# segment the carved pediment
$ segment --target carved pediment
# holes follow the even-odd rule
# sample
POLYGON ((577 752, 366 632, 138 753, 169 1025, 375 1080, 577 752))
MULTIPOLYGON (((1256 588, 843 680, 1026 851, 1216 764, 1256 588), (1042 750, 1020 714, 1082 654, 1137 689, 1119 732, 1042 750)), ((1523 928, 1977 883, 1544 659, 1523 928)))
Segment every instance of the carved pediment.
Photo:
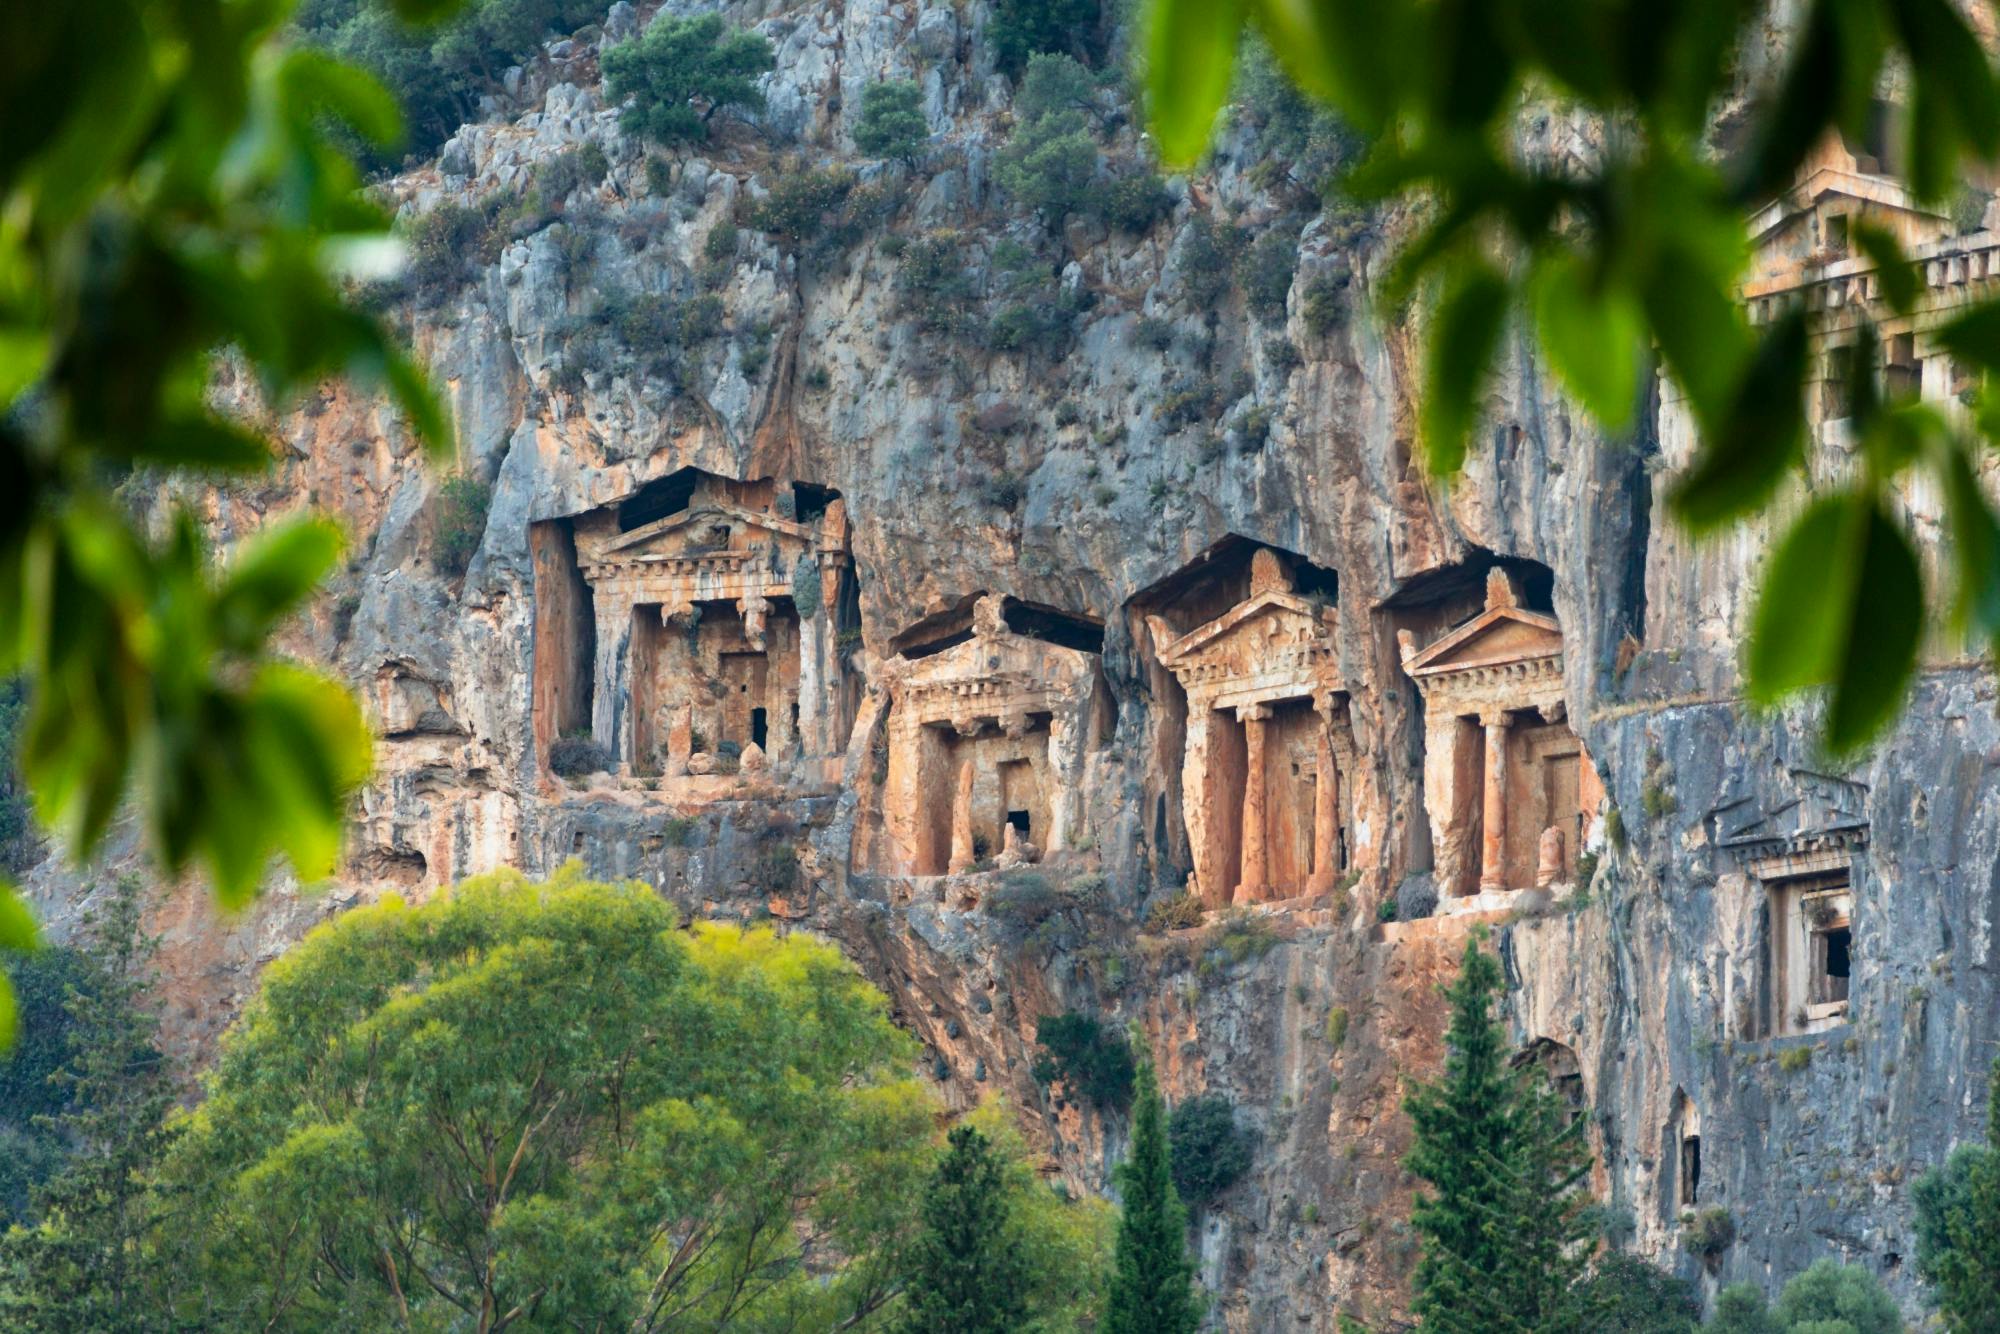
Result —
POLYGON ((1419 679, 1448 673, 1558 657, 1562 651, 1561 633, 1555 618, 1509 605, 1486 610, 1405 661, 1406 672, 1419 679))
POLYGON ((1204 668, 1240 668, 1245 674, 1255 672, 1273 660, 1296 655, 1301 648, 1330 652, 1335 614, 1296 594, 1277 589, 1260 593, 1167 645, 1160 654, 1162 663, 1179 674, 1204 668))
POLYGON ((1714 846, 1747 855, 1761 855, 1776 851, 1795 852, 1865 844, 1869 827, 1865 813, 1868 788, 1863 784, 1801 768, 1786 768, 1780 771, 1779 791, 1764 798, 1749 796, 1715 807, 1707 815, 1714 846))
POLYGON ((604 560, 622 562, 654 560, 697 559, 729 551, 760 552, 775 542, 782 550, 803 552, 811 546, 812 531, 805 525, 732 505, 709 504, 671 515, 622 535, 603 550, 604 560))

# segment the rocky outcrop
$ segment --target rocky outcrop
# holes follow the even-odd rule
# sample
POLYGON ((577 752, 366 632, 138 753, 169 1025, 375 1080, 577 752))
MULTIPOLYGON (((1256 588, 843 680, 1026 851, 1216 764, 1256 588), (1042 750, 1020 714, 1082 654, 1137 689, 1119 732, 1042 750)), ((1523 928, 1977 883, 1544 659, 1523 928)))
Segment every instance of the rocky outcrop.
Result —
MULTIPOLYGON (((1659 496, 1691 444, 1666 390, 1632 435, 1609 440, 1565 406, 1525 344, 1510 349, 1467 473, 1437 486, 1413 464, 1411 339, 1403 316, 1370 304, 1396 218, 1298 212, 1246 116, 1141 231, 1074 216, 1053 232, 995 187, 1013 96, 981 41, 986 5, 854 0, 782 12, 735 6, 777 49, 764 113, 669 154, 627 138, 596 77, 596 33, 553 44, 429 165, 386 183, 412 225, 444 206, 495 217, 490 246, 395 303, 454 410, 458 469, 492 488, 483 532, 462 575, 436 559, 440 478, 381 404, 335 386, 271 419, 283 462, 266 485, 193 498, 224 543, 299 505, 329 510, 351 533, 350 561, 288 647, 336 666, 377 720, 377 773, 355 809, 348 862, 335 887, 274 886, 240 921, 225 922, 187 885, 158 906, 170 1037, 198 1060, 271 957, 330 912, 387 892, 421 895, 495 865, 645 879, 691 913, 775 917, 837 938, 888 992, 953 1107, 1005 1093, 1074 1188, 1108 1191, 1125 1126, 1032 1079, 1035 1019, 1078 1008, 1145 1031, 1171 1097, 1226 1092, 1260 1137, 1253 1174, 1197 1218, 1203 1274, 1227 1328, 1332 1331, 1335 1313, 1399 1310, 1412 1261, 1401 1081, 1438 1065, 1444 982, 1470 928, 1487 925, 1509 968, 1509 1021, 1528 1058, 1556 1061, 1591 1107, 1602 1189, 1622 1240, 1705 1283, 1779 1280, 1822 1253, 1871 1265, 1913 1304, 1908 1179, 1974 1130, 1994 1021, 2000 733, 1987 669, 1938 660, 1897 732, 1851 772, 1830 773, 1812 756, 1810 717, 1753 717, 1734 694, 1761 532, 1697 549, 1672 530, 1659 496), (1574 792, 1494 798, 1539 803, 1477 882, 1481 754, 1426 804, 1426 751, 1443 743, 1404 659, 1481 612, 1494 573, 1561 653, 1536 648, 1538 695, 1488 700, 1588 753, 1574 792), (887 76, 918 80, 933 143, 920 168, 865 159, 851 141, 865 86, 887 76), (1255 237, 1300 224, 1285 301, 1251 309, 1223 225, 1255 237), (1842 999, 1773 1007, 1774 940, 1840 951, 1842 999), (809 172, 853 171, 789 236, 752 226, 756 203, 809 172), (604 177, 522 206, 546 164, 589 144, 605 153, 604 177), (1193 873, 1215 916, 1198 929, 1148 930, 1147 916, 1193 873), (711 613, 659 615, 638 561, 670 562, 711 613), (1679 1245, 1683 1211, 1730 1211, 1736 1242, 1700 1257, 1679 1245), (1006 845, 1042 854, 1013 881, 1033 911, 996 911, 1006 845), (1843 918, 1800 917, 1821 881, 1841 874, 1843 918), (630 594, 598 616, 589 562, 630 594), (665 521, 698 508, 695 473, 723 532, 665 521), (817 509, 837 494, 845 527, 835 546, 817 509), (670 661, 673 690, 639 699, 670 661)), ((1106 91, 1090 107, 1109 172, 1142 157, 1130 110, 1106 91)), ((52 863, 32 883, 58 930, 89 902, 85 883, 52 863)), ((1549 151, 1588 151, 1561 121, 1545 126, 1549 151)), ((649 15, 619 4, 602 31, 626 32, 649 15)))

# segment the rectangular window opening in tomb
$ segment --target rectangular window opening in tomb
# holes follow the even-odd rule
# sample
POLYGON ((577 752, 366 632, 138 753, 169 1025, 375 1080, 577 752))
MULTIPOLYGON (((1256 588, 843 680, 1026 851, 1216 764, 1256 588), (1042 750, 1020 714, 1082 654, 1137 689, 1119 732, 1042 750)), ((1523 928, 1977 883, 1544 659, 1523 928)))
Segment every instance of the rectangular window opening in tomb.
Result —
MULTIPOLYGON (((879 811, 881 839, 867 840, 878 871, 916 875, 960 874, 1037 859, 1044 853, 1073 847, 1080 831, 1083 766, 1092 742, 1096 690, 1102 676, 1097 653, 1055 640, 1078 637, 1096 623, 1067 615, 1061 637, 1021 634, 1006 615, 1011 599, 980 594, 969 605, 925 618, 891 642, 903 647, 883 665, 889 705, 879 811)), ((1049 624, 1046 615, 1029 623, 1036 629, 1049 624)))
POLYGON ((1690 1208, 1699 1202, 1699 1188, 1701 1168, 1701 1140, 1699 1134, 1688 1134, 1681 1139, 1678 1165, 1679 1205, 1690 1208))
POLYGON ((1398 630, 1405 670, 1419 688, 1424 714, 1424 800, 1432 841, 1432 863, 1445 911, 1497 908, 1512 891, 1574 883, 1582 853, 1593 843, 1603 790, 1593 763, 1568 722, 1563 683, 1563 639, 1554 616, 1527 608, 1512 572, 1495 564, 1487 570, 1484 607, 1422 647, 1410 627, 1398 630))
POLYGON ((1851 881, 1846 870, 1769 881, 1765 890, 1769 897, 1767 957, 1768 985, 1775 1031, 1781 1035, 1816 1032, 1847 1021, 1854 948, 1851 881))
POLYGON ((1302 591, 1300 563, 1286 554, 1260 546, 1248 552, 1247 581, 1234 602, 1197 599, 1203 582, 1184 579, 1156 597, 1163 610, 1146 614, 1146 636, 1186 702, 1184 716, 1176 712, 1182 815, 1192 870, 1189 889, 1208 907, 1301 899, 1328 894, 1354 859, 1352 778, 1357 767, 1346 693, 1338 669, 1330 571, 1316 594, 1302 591), (1194 605, 1214 613, 1184 631, 1166 609, 1194 605))
MULTIPOLYGON (((822 781, 836 768, 856 706, 844 621, 856 606, 844 504, 831 489, 764 479, 739 481, 688 468, 647 483, 629 496, 566 520, 573 535, 576 569, 592 610, 587 724, 593 738, 625 776, 665 781, 676 792, 681 781, 739 767, 785 781, 822 781)), ((575 637, 560 597, 545 597, 538 577, 537 643, 575 637)), ((537 690, 537 710, 577 712, 558 692, 537 690)))

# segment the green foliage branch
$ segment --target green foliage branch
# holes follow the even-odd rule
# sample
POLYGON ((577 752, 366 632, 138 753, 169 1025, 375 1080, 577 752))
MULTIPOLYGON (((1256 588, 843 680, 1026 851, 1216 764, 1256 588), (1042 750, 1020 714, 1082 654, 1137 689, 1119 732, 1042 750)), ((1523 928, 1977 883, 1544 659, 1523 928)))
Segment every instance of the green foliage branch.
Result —
MULTIPOLYGON (((200 0, 77 0, 77 4, 8 6, 0 27, 0 411, 0 673, 21 675, 30 699, 19 759, 40 816, 80 862, 95 850, 128 795, 135 795, 153 857, 168 877, 199 864, 225 904, 247 900, 278 851, 309 881, 334 869, 342 810, 370 766, 369 734, 353 701, 332 680, 267 656, 270 635, 301 609, 341 552, 338 532, 310 517, 268 527, 218 570, 189 516, 142 528, 107 490, 107 479, 129 477, 134 488, 253 473, 270 465, 268 441, 210 408, 205 396, 218 350, 227 348, 272 405, 329 375, 351 374, 387 389, 418 434, 436 446, 449 438, 442 412, 419 371, 379 324, 348 302, 345 279, 390 255, 386 216, 363 197, 356 169, 328 135, 333 124, 383 146, 399 137, 396 103, 375 81, 317 51, 283 46, 289 6, 200 0)), ((32 947, 34 923, 12 890, 0 885, 0 951, 32 947)), ((0 1041, 14 1032, 12 996, 0 985, 0 1041)), ((404 14, 437 11, 427 0, 401 0, 404 14)))

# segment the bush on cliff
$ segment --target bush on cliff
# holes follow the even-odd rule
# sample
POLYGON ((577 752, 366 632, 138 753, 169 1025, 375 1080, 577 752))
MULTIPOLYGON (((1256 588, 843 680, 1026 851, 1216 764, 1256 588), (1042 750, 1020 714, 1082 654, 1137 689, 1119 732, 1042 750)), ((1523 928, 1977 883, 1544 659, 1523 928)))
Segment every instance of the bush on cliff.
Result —
POLYGON ((610 98, 625 105, 621 120, 626 132, 669 145, 706 138, 711 119, 726 107, 761 111, 765 100, 756 80, 775 66, 771 43, 760 34, 732 29, 715 13, 688 18, 662 13, 639 35, 604 51, 601 61, 610 98))
POLYGON ((854 135, 857 148, 876 157, 915 160, 928 142, 929 130, 922 108, 921 93, 916 83, 908 80, 891 80, 869 85, 863 90, 861 116, 854 135))
POLYGON ((434 558, 440 571, 451 578, 465 573, 484 538, 492 493, 489 484, 471 475, 460 473, 447 478, 440 484, 434 501, 435 517, 434 558))
POLYGON ((1073 1099, 1084 1100, 1102 1110, 1124 1110, 1131 1102, 1135 1060, 1130 1046, 1122 1034, 1106 1029, 1097 1018, 1074 1011, 1038 1020, 1036 1030, 1038 1050, 1032 1074, 1044 1085, 1060 1081, 1073 1099))
POLYGON ((1188 1098, 1173 1110, 1169 1126, 1174 1186, 1183 1202, 1197 1206, 1214 1199, 1243 1175, 1252 1160, 1253 1137, 1236 1122, 1234 1104, 1223 1094, 1209 1093, 1188 1098))
POLYGON ((2000 1138, 2000 1061, 1989 1076, 1987 1144, 1967 1144, 1957 1147, 1943 1166, 1926 1173, 1915 1182, 1911 1193, 1916 1212, 1917 1271, 1931 1286, 1940 1315, 1951 1334, 1986 1334, 2000 1318, 2000 1152, 1994 1145, 2000 1138))

